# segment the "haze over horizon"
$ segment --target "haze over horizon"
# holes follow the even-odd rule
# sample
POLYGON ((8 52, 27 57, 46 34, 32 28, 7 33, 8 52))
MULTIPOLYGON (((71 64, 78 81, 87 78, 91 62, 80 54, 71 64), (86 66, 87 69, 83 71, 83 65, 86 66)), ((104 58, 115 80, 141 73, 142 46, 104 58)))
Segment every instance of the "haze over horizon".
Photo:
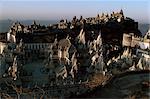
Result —
POLYGON ((73 16, 77 16, 78 18, 82 15, 84 17, 93 17, 104 12, 109 14, 113 12, 111 11, 117 12, 123 9, 125 16, 125 17, 129 17, 141 23, 150 23, 150 17, 149 12, 150 14, 150 9, 149 4, 150 6, 150 1, 148 0, 132 0, 134 1, 126 0, 122 1, 116 0, 100 0, 102 1, 94 0, 80 0, 74 1, 76 0, 71 1, 67 0, 43 0, 30 0, 32 1, 26 0, 28 1, 22 0, 23 1, 15 0, 1 0, 0 3, 0 20, 5 20, 9 19, 14 20, 52 20, 68 19, 72 19, 73 16))

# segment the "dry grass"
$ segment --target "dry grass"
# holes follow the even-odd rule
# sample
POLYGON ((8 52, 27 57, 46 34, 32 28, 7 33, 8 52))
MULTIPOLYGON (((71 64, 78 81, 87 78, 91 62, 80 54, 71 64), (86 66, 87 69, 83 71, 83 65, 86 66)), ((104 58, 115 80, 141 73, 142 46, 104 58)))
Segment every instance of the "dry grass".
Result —
POLYGON ((101 85, 111 77, 109 76, 104 76, 104 75, 100 73, 97 73, 93 75, 90 77, 90 80, 88 84, 88 87, 93 88, 98 86, 101 85))

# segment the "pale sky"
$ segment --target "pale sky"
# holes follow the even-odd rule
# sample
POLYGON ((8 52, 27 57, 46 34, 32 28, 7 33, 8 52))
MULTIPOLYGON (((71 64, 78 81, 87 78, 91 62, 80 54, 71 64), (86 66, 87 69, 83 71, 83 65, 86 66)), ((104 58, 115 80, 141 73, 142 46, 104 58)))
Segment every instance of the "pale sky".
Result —
POLYGON ((41 20, 49 20, 66 19, 70 19, 74 16, 80 17, 81 14, 84 17, 90 17, 95 16, 99 13, 100 15, 102 12, 110 14, 113 10, 115 13, 116 11, 120 11, 122 8, 126 17, 130 17, 137 21, 141 23, 150 23, 150 0, 25 0, 0 0, 0 19, 9 19, 26 20, 30 19, 41 20))

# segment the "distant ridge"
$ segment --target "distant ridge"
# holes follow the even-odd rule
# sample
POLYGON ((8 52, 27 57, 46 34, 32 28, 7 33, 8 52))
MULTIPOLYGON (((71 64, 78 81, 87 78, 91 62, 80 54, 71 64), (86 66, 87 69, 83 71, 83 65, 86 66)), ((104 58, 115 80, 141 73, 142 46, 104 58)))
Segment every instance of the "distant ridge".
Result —
MULTIPOLYGON (((4 32, 8 32, 9 29, 13 22, 12 20, 0 20, 0 33, 4 32)), ((36 20, 37 23, 42 25, 46 25, 58 23, 58 20, 36 20)), ((33 21, 34 20, 17 20, 20 22, 25 25, 31 25, 33 21)))
POLYGON ((147 32, 150 27, 150 24, 141 23, 140 22, 138 27, 142 34, 143 35, 147 32))

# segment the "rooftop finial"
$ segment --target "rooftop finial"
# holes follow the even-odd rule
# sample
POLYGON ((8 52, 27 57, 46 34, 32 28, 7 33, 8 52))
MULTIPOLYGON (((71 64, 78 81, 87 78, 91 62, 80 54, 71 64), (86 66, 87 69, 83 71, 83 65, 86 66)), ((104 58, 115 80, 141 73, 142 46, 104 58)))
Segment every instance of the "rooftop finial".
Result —
POLYGON ((33 24, 34 25, 36 25, 36 21, 34 19, 33 24))
POLYGON ((120 13, 121 14, 123 15, 123 10, 121 8, 120 13))

